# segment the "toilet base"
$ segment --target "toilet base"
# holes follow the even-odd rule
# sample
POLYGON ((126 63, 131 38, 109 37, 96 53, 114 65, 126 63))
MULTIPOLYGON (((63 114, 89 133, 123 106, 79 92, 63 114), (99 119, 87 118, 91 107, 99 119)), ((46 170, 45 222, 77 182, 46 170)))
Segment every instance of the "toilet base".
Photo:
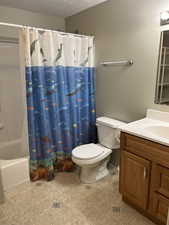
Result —
POLYGON ((83 183, 90 184, 88 183, 93 183, 103 178, 109 174, 109 170, 107 168, 107 164, 110 158, 110 157, 105 158, 107 159, 101 160, 103 161, 96 163, 98 164, 87 166, 81 167, 80 178, 81 182, 83 183))

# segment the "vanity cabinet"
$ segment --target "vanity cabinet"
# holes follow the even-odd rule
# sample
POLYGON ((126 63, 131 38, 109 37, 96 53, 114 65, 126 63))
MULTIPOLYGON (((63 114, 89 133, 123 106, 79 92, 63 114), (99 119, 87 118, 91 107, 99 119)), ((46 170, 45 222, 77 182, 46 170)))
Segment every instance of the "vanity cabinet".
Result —
POLYGON ((123 200, 138 210, 143 214, 151 219, 158 224, 164 224, 166 225, 169 205, 169 147, 132 135, 122 132, 121 135, 121 149, 120 172, 120 191, 122 195, 123 200))

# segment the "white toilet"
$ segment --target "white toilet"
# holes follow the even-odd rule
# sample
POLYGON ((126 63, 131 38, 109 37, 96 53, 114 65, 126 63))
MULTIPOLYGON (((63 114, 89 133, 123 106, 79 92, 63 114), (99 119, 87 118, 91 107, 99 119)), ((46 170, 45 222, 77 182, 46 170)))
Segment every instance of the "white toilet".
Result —
POLYGON ((109 174, 109 172, 107 168, 107 164, 110 158, 110 154, 112 153, 112 149, 117 150, 119 149, 120 145, 120 141, 119 136, 120 138, 120 133, 119 129, 120 127, 125 125, 125 123, 117 120, 106 117, 101 117, 97 118, 96 123, 98 131, 99 144, 87 144, 79 146, 73 149, 72 154, 72 159, 74 163, 81 167, 80 176, 80 178, 81 182, 86 183, 93 183, 109 174))

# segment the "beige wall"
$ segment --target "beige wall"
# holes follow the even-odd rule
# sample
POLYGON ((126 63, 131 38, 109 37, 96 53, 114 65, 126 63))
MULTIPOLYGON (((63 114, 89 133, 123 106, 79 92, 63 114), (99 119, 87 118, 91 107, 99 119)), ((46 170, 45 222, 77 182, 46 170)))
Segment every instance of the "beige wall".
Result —
MULTIPOLYGON (((4 7, 0 6, 0 22, 3 22, 16 24, 27 25, 36 27, 40 27, 48 29, 63 30, 65 29, 65 22, 64 18, 55 16, 43 15, 44 14, 34 13, 32 12, 19 9, 4 7)), ((7 28, 3 26, 0 26, 0 36, 17 37, 18 37, 18 34, 15 28, 7 28)))
POLYGON ((95 35, 96 47, 96 60, 97 72, 96 76, 97 98, 97 115, 105 115, 128 121, 136 120, 144 116, 147 108, 161 109, 169 112, 169 106, 164 106, 154 105, 155 84, 157 67, 159 41, 160 35, 160 12, 169 9, 168 0, 149 0, 151 1, 144 0, 140 1, 132 0, 110 0, 110 1, 89 9, 81 13, 66 19, 66 30, 73 33, 77 28, 81 34, 82 33, 89 35, 95 35), (134 59, 134 65, 130 67, 107 67, 105 68, 99 65, 100 62, 108 60, 117 60, 120 59, 134 59))
POLYGON ((4 202, 4 195, 2 182, 1 175, 1 170, 0 173, 0 204, 4 202))

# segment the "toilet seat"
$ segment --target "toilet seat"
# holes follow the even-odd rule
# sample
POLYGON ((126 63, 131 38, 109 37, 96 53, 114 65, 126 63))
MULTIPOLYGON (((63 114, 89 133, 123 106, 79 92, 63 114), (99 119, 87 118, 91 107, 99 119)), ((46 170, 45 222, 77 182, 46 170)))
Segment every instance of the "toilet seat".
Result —
POLYGON ((82 145, 75 148, 72 152, 72 156, 77 159, 84 160, 88 160, 93 159, 98 157, 104 153, 104 151, 103 147, 100 146, 95 144, 85 144, 87 145, 82 145))
POLYGON ((100 162, 109 156, 112 152, 112 150, 105 147, 99 144, 86 144, 76 147, 72 152, 72 161, 76 164, 80 166, 89 166, 87 167, 93 166, 98 163, 100 162), (86 157, 84 158, 81 157, 83 156, 78 154, 80 148, 81 150, 84 145, 85 147, 85 151, 83 147, 83 152, 88 151, 89 155, 86 154, 86 157), (96 150, 93 150, 94 149, 96 150))

